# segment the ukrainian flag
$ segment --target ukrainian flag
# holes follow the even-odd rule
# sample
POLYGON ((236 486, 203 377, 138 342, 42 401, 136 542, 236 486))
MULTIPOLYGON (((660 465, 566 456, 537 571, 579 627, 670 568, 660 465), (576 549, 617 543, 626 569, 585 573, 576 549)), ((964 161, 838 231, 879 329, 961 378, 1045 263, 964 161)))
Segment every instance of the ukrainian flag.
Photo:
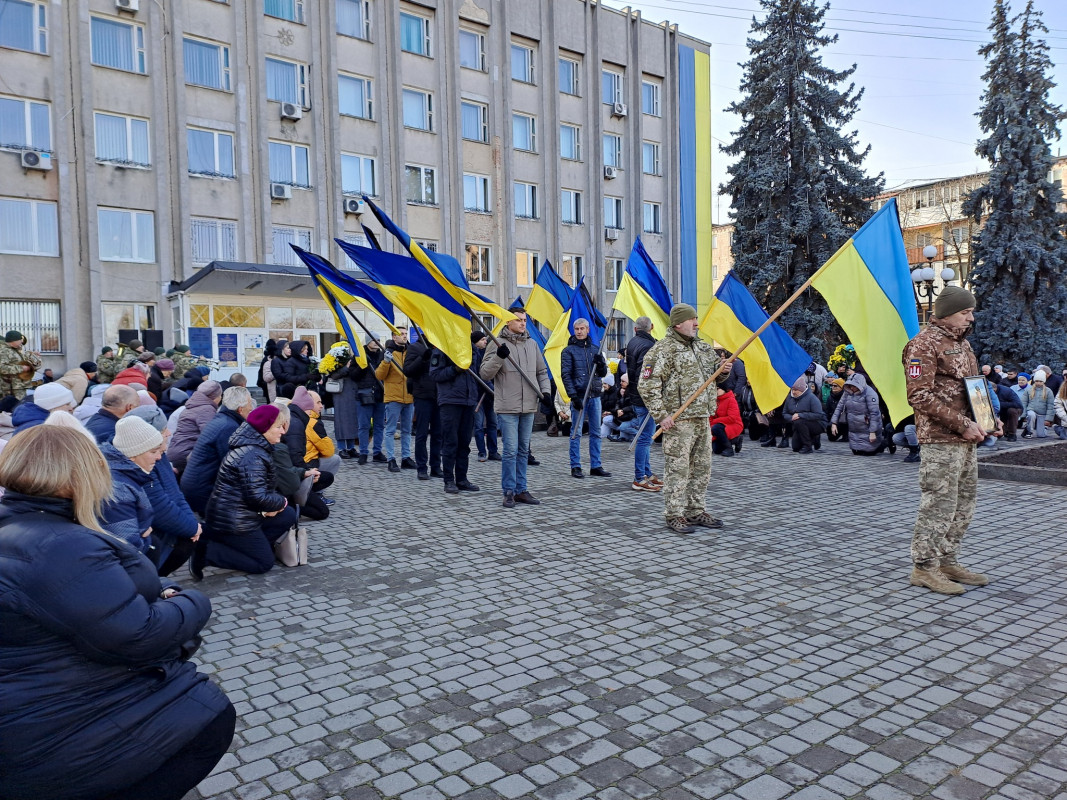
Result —
POLYGON ((343 339, 348 342, 356 362, 362 368, 367 367, 367 358, 360 338, 352 331, 344 309, 349 303, 354 302, 355 298, 338 287, 330 278, 337 271, 328 261, 297 246, 289 244, 308 268, 312 280, 323 299, 333 314, 336 329, 343 339))
POLYGON ((908 341, 919 333, 918 317, 895 199, 891 198, 813 275, 812 284, 821 294, 857 352, 868 375, 887 406, 894 424, 913 413, 907 401, 905 372, 900 365, 901 354, 908 341))
POLYGON ((291 244, 292 248, 309 269, 313 278, 318 277, 319 282, 329 284, 333 293, 345 307, 356 301, 375 314, 394 334, 401 330, 396 327, 393 306, 381 292, 340 271, 324 258, 291 244))
POLYGON ((649 317, 654 324, 653 331, 656 338, 663 336, 669 328, 670 311, 673 304, 670 293, 660 273, 638 237, 634 243, 621 284, 617 292, 613 308, 632 320, 645 316, 649 317))
MULTIPOLYGON (((783 404, 793 383, 804 374, 813 359, 777 323, 773 323, 744 350, 743 359, 748 379, 758 406, 764 414, 783 404)), ((768 320, 769 316, 731 270, 723 280, 712 302, 700 322, 700 335, 707 340, 719 343, 735 353, 746 340, 768 320)))
POLYGON ((587 301, 584 292, 574 291, 571 303, 559 319, 544 347, 544 356, 550 372, 557 377, 556 384, 557 391, 564 401, 569 403, 571 399, 567 394, 562 381, 557 378, 561 373, 561 352, 569 344, 569 339, 574 333, 573 322, 583 318, 591 322, 589 337, 594 348, 598 348, 602 332, 595 323, 594 316, 595 311, 587 301))
POLYGON ((565 310, 570 304, 574 291, 559 275, 552 266, 550 262, 546 260, 539 270, 529 300, 525 306, 528 315, 547 328, 553 329, 565 310))

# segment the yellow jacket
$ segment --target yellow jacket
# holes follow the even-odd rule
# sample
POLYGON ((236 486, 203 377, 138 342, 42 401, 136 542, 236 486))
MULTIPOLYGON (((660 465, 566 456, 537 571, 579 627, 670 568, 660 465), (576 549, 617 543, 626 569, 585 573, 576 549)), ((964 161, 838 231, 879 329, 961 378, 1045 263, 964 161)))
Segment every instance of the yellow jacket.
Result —
POLYGON ((384 403, 395 402, 406 404, 413 404, 413 397, 407 387, 407 378, 403 372, 404 361, 406 350, 397 350, 391 340, 385 344, 386 350, 392 354, 392 362, 383 359, 375 371, 376 376, 384 385, 384 403))
POLYGON ((307 444, 305 458, 305 462, 310 462, 317 459, 331 457, 335 452, 335 444, 329 436, 322 436, 315 430, 319 423, 320 412, 310 411, 308 414, 310 422, 305 429, 307 444))

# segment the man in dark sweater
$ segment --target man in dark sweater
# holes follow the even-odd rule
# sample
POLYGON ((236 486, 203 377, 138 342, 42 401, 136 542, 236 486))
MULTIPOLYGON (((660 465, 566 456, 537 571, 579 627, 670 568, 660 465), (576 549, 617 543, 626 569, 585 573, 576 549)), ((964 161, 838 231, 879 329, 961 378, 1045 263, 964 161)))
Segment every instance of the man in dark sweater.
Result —
POLYGON ((627 392, 634 415, 634 425, 641 430, 635 446, 635 476, 632 486, 633 490, 659 492, 662 486, 652 473, 650 462, 650 453, 653 433, 656 427, 655 423, 652 419, 645 423, 648 412, 645 402, 639 392, 639 385, 645 357, 650 348, 656 343, 652 335, 653 325, 650 318, 642 316, 635 321, 635 336, 626 344, 626 372, 629 377, 627 392))
POLYGON ((822 406, 809 387, 806 375, 802 375, 791 388, 782 408, 782 417, 792 422, 793 433, 791 442, 793 451, 809 455, 821 447, 821 435, 824 429, 825 421, 822 406))

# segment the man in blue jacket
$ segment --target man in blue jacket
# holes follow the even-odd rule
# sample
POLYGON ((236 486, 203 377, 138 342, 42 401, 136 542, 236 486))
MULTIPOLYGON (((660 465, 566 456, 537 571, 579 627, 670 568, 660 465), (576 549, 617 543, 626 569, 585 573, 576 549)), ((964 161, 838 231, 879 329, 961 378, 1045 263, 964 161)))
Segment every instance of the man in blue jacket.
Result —
POLYGON ((607 375, 607 364, 602 354, 593 348, 589 333, 589 321, 579 318, 573 325, 574 333, 561 355, 561 377, 567 394, 571 400, 571 418, 574 422, 570 442, 569 456, 572 477, 584 478, 581 463, 581 443, 582 429, 578 418, 580 413, 588 423, 589 435, 590 475, 604 477, 612 475, 601 466, 601 398, 603 387, 600 379, 607 375), (590 388, 586 397, 587 384, 590 388))
POLYGON ((93 434, 98 444, 111 443, 114 437, 116 422, 139 405, 139 399, 135 390, 125 385, 113 385, 106 390, 102 398, 100 410, 86 421, 85 426, 88 431, 93 434))
MULTIPOLYGON (((439 406, 442 439, 441 446, 441 463, 445 493, 456 494, 462 491, 473 492, 480 489, 468 480, 469 454, 474 425, 474 409, 480 398, 480 387, 469 370, 462 369, 453 363, 443 351, 434 348, 429 364, 429 375, 436 384, 436 395, 439 406)), ((480 367, 482 351, 472 346, 471 371, 480 367)))

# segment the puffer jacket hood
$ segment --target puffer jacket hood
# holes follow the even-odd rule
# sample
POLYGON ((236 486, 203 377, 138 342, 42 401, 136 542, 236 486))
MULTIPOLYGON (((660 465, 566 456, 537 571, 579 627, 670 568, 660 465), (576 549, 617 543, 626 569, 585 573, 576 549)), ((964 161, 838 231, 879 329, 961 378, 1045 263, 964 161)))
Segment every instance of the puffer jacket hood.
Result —
POLYGON ((13 435, 34 426, 42 424, 48 418, 49 412, 32 402, 23 402, 15 408, 11 415, 11 422, 15 429, 13 435))
POLYGON ((859 389, 860 395, 867 390, 868 386, 866 379, 861 373, 856 372, 851 377, 846 380, 846 387, 850 385, 859 389))
POLYGON ((246 422, 242 422, 230 437, 228 442, 230 450, 245 446, 256 446, 268 451, 273 447, 262 435, 246 422))

